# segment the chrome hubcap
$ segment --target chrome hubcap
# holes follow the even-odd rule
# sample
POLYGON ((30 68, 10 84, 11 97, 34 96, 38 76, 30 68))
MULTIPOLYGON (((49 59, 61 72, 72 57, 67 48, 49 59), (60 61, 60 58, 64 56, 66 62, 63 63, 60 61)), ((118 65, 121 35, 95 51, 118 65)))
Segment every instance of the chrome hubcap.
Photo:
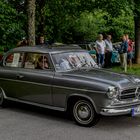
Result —
POLYGON ((77 121, 78 122, 81 124, 87 124, 91 122, 93 120, 94 116, 93 108, 92 107, 88 102, 84 101, 80 101, 76 103, 74 109, 74 114, 75 118, 77 121))
POLYGON ((90 113, 90 112, 89 108, 85 105, 86 106, 81 106, 77 112, 79 117, 82 119, 85 119, 89 117, 90 113))

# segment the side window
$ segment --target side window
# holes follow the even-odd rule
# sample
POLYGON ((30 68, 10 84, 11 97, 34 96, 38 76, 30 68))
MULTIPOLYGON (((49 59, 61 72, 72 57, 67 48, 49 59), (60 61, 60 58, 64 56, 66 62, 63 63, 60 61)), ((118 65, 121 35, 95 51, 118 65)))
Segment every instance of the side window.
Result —
POLYGON ((24 68, 33 69, 40 69, 45 70, 46 69, 50 69, 50 65, 48 57, 48 55, 46 54, 30 53, 27 53, 25 59, 24 68))
POLYGON ((31 69, 35 69, 35 62, 36 60, 35 61, 35 57, 36 59, 35 54, 31 53, 27 53, 25 57, 24 66, 24 68, 31 69))
POLYGON ((17 67, 21 68, 22 66, 24 54, 22 53, 14 53, 9 55, 8 55, 6 59, 5 60, 5 66, 12 67, 17 67))

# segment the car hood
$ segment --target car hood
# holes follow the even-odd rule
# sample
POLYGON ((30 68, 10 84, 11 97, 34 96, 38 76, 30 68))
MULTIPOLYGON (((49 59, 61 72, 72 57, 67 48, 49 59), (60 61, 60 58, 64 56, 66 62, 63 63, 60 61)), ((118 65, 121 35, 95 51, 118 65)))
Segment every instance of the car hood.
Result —
POLYGON ((68 72, 63 75, 66 76, 76 79, 79 79, 87 81, 93 81, 97 83, 101 83, 114 86, 119 87, 121 89, 127 88, 134 87, 137 85, 136 82, 135 82, 133 77, 129 75, 121 74, 109 71, 110 70, 98 69, 94 69, 90 70, 77 70, 68 72))

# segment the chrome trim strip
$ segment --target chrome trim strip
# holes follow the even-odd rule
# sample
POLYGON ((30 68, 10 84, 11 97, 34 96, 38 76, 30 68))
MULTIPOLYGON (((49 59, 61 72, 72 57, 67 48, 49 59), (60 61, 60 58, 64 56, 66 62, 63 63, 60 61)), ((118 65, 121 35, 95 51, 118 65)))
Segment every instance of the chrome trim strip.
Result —
POLYGON ((2 78, 0 78, 1 80, 5 80, 15 82, 26 83, 38 85, 46 86, 50 86, 52 85, 40 83, 25 81, 17 80, 2 78))
POLYGON ((15 82, 19 82, 23 83, 21 82, 26 83, 38 85, 45 86, 49 86, 57 88, 61 88, 65 89, 74 90, 87 92, 98 93, 104 93, 104 94, 107 92, 99 91, 95 91, 86 89, 82 89, 70 87, 60 86, 48 84, 39 83, 26 81, 16 80, 10 79, 0 78, 2 80, 6 80, 15 82))
POLYGON ((16 98, 6 97, 7 100, 18 102, 27 104, 40 107, 50 109, 61 111, 65 111, 65 108, 57 107, 43 104, 32 102, 21 100, 16 98))
POLYGON ((95 91, 86 89, 82 89, 69 87, 60 86, 52 85, 53 86, 57 88, 63 88, 73 90, 82 91, 96 93, 105 93, 107 92, 99 91, 95 91))

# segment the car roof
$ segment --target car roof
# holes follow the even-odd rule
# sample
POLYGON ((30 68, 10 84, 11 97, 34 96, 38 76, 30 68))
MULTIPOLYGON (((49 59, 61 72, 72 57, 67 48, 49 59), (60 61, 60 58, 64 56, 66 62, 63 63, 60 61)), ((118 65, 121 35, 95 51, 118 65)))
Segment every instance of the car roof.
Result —
POLYGON ((62 45, 48 45, 50 46, 46 45, 40 45, 32 46, 34 47, 28 46, 18 47, 11 50, 9 51, 12 52, 10 51, 15 52, 30 52, 45 53, 58 53, 72 51, 78 51, 76 50, 80 51, 84 51, 80 46, 73 44, 68 44, 70 45, 64 44, 62 45))

